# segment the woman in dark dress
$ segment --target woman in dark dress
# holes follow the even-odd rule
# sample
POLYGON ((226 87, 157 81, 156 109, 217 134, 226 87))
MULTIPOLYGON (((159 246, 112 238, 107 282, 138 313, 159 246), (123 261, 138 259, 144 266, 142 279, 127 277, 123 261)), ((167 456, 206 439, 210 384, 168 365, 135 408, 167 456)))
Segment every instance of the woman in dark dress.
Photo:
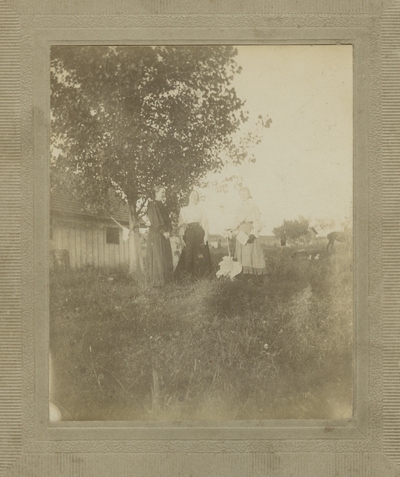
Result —
POLYGON ((164 204, 165 200, 165 188, 161 186, 154 187, 155 196, 155 200, 149 202, 148 207, 147 214, 151 225, 149 230, 147 254, 147 260, 150 282, 155 287, 159 287, 163 286, 171 280, 173 276, 173 262, 171 245, 169 238, 172 231, 172 225, 166 208, 164 204))
POLYGON ((188 206, 182 208, 180 212, 178 226, 183 250, 179 261, 175 271, 175 276, 179 277, 184 274, 198 277, 206 275, 211 269, 211 257, 208 245, 208 223, 206 215, 203 210, 198 204, 199 200, 199 195, 197 191, 192 191, 189 197, 189 201, 188 206))

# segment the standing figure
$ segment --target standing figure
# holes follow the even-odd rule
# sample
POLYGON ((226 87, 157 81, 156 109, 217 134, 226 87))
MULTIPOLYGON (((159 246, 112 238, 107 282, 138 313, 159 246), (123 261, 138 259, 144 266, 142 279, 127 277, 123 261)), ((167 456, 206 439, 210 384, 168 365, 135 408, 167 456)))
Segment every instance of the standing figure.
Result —
POLYGON ((178 277, 184 273, 197 277, 203 276, 211 270, 211 257, 208 244, 208 222, 206 214, 199 205, 199 195, 197 191, 192 191, 189 196, 189 201, 188 206, 182 208, 180 211, 178 227, 182 245, 182 253, 174 274, 178 277))
POLYGON ((267 273, 265 263, 265 258, 261 243, 259 241, 259 234, 262 228, 262 224, 259 209, 251 197, 249 189, 245 187, 239 190, 239 195, 242 203, 237 212, 234 227, 237 231, 235 256, 236 260, 242 264, 243 270, 243 274, 259 275, 263 275, 267 273))
POLYGON ((172 231, 172 225, 166 208, 164 204, 166 196, 164 187, 160 186, 154 186, 155 200, 149 202, 148 207, 147 214, 151 225, 149 229, 147 255, 147 261, 150 280, 151 284, 156 287, 160 287, 171 281, 173 274, 173 261, 171 245, 169 238, 172 231))
POLYGON ((287 236, 285 231, 282 231, 281 235, 280 236, 280 242, 281 248, 280 246, 280 251, 282 254, 286 246, 287 240, 287 236))
POLYGON ((341 242, 345 242, 346 240, 346 236, 345 232, 339 232, 336 231, 332 232, 327 235, 328 243, 326 248, 326 252, 328 252, 329 248, 330 246, 333 252, 333 248, 335 241, 341 242))

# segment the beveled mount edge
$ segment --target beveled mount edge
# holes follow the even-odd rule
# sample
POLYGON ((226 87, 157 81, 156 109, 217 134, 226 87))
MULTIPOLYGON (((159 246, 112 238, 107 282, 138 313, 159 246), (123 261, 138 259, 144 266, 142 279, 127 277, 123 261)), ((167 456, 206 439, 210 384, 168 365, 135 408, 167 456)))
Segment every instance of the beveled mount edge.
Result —
MULTIPOLYGON (((75 29, 43 29, 35 31, 36 40, 34 78, 35 100, 34 109, 37 113, 34 118, 35 142, 35 276, 43 277, 34 293, 42 293, 48 289, 47 247, 48 213, 46 207, 48 200, 44 192, 48 191, 49 131, 49 54, 51 44, 106 44, 114 41, 123 44, 155 44, 159 41, 182 44, 225 42, 240 44, 350 44, 354 46, 354 82, 356 86, 354 90, 354 137, 361 136, 362 140, 357 142, 354 165, 359 167, 357 181, 367 185, 366 165, 360 159, 360 154, 367 149, 366 133, 367 117, 358 117, 361 110, 368 110, 366 103, 367 82, 363 73, 366 68, 367 49, 362 37, 366 29, 360 28, 285 28, 285 36, 279 28, 259 28, 255 30, 236 28, 234 40, 231 29, 220 29, 210 38, 202 39, 205 29, 166 29, 162 34, 157 30, 157 39, 151 40, 151 29, 112 29, 100 32, 102 39, 98 41, 99 31, 75 29)), ((183 423, 166 423, 102 422, 76 422, 48 423, 48 379, 42 379, 40 369, 48 369, 48 296, 35 304, 36 338, 35 358, 36 366, 36 434, 38 440, 89 440, 110 439, 122 440, 159 439, 226 439, 231 440, 252 439, 364 439, 368 433, 368 376, 361 369, 360 362, 368 360, 368 350, 364 343, 368 336, 368 317, 366 301, 360 299, 365 294, 368 265, 363 260, 357 264, 359 269, 355 291, 355 331, 357 346, 356 379, 357 383, 354 405, 354 417, 347 421, 320 420, 316 421, 285 420, 279 421, 260 421, 256 427, 250 421, 225 423, 220 428, 218 422, 207 425, 201 422, 191 421, 190 427, 183 423)), ((360 234, 363 220, 356 224, 355 233, 360 239, 356 245, 354 258, 361 257, 367 246, 367 235, 360 234)), ((361 210, 367 206, 366 194, 355 194, 355 208, 361 210)), ((361 189, 359 183, 355 190, 361 189)))

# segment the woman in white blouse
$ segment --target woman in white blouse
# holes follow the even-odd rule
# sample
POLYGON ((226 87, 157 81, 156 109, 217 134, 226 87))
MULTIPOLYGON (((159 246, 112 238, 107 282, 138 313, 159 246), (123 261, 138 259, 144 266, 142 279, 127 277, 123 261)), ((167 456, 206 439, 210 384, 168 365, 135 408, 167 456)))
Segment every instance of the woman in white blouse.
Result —
POLYGON ((262 247, 259 241, 259 234, 262 228, 261 216, 258 208, 251 197, 250 190, 246 187, 239 190, 239 195, 242 202, 236 214, 234 227, 237 231, 235 256, 236 260, 242 264, 244 274, 261 275, 266 274, 265 259, 262 247))
POLYGON ((206 214, 199 205, 199 195, 197 191, 192 191, 189 196, 189 201, 188 206, 182 208, 180 211, 178 226, 180 236, 183 249, 179 262, 175 271, 175 275, 179 275, 183 272, 196 276, 202 276, 211 270, 211 258, 208 243, 208 222, 206 214))

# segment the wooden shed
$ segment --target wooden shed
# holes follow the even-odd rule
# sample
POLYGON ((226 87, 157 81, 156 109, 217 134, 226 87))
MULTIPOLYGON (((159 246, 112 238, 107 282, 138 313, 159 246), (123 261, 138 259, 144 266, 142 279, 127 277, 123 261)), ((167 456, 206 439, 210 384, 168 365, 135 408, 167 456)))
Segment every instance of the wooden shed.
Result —
MULTIPOLYGON (((110 216, 104 216, 87 211, 79 201, 65 194, 53 194, 50 199, 50 244, 51 264, 79 268, 86 265, 101 266, 115 266, 129 263, 128 254, 128 241, 123 240, 122 229, 115 224, 110 216)), ((115 198, 115 206, 112 215, 122 226, 129 227, 128 207, 122 204, 115 198)))

